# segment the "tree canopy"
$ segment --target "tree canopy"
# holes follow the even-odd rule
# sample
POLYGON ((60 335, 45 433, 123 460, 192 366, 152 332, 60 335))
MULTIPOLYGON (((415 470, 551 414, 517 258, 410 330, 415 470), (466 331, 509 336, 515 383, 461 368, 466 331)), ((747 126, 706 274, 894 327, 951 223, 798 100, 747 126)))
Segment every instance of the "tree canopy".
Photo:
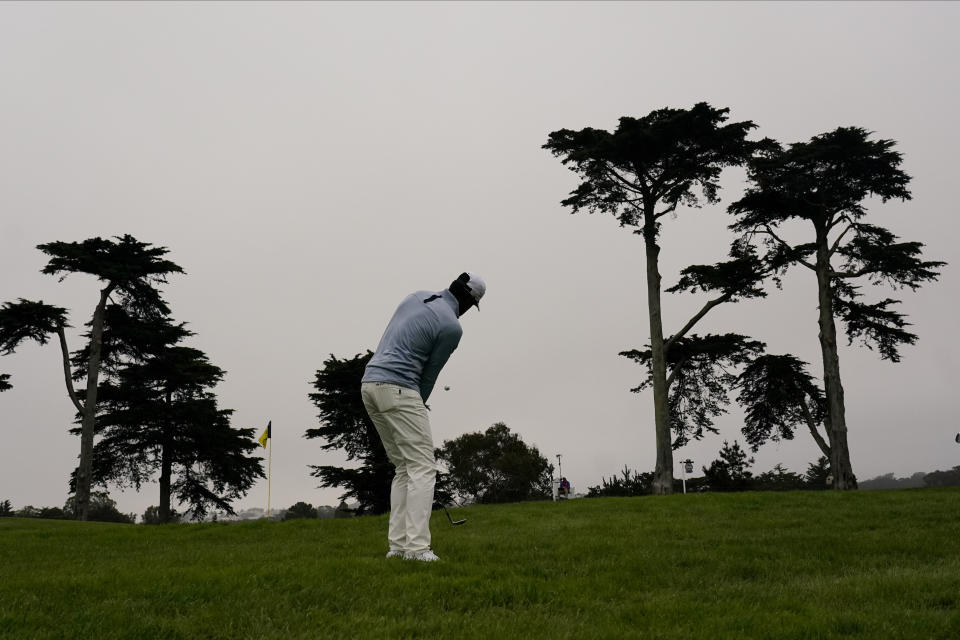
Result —
POLYGON ((784 355, 763 354, 748 364, 737 378, 736 386, 739 390, 738 401, 745 410, 745 421, 742 430, 746 442, 754 453, 767 441, 792 440, 797 427, 804 426, 808 428, 824 455, 829 455, 829 446, 819 431, 824 419, 826 409, 823 393, 806 370, 806 364, 790 354, 784 355))
POLYGON ((317 392, 309 394, 310 399, 320 411, 318 418, 321 426, 305 430, 307 439, 320 438, 325 441, 324 450, 344 450, 348 461, 356 463, 357 467, 349 468, 327 465, 311 465, 312 476, 321 479, 321 487, 340 487, 346 489, 339 499, 357 501, 357 514, 384 513, 390 510, 390 488, 394 473, 379 436, 363 405, 360 390, 364 370, 373 353, 368 350, 365 354, 358 354, 349 359, 340 359, 331 354, 316 373, 313 385, 317 392))
POLYGON ((715 108, 701 101, 689 109, 662 108, 639 118, 622 116, 615 131, 610 132, 587 127, 578 131, 563 129, 550 133, 545 148, 580 175, 583 180, 563 203, 574 211, 603 212, 613 214, 622 226, 643 227, 651 224, 651 231, 659 231, 659 224, 645 218, 645 211, 661 204, 665 207, 654 215, 657 220, 671 213, 681 204, 695 207, 718 201, 719 177, 724 167, 739 166, 747 159, 756 145, 746 140, 746 136, 756 125, 749 121, 726 123, 729 109, 715 108))
MULTIPOLYGON (((687 444, 691 439, 699 440, 708 432, 717 433, 713 419, 725 413, 729 401, 728 392, 736 382, 735 368, 746 364, 763 349, 764 344, 738 334, 729 333, 721 335, 710 334, 703 336, 694 335, 676 340, 667 353, 669 399, 671 426, 675 438, 671 447, 675 449, 687 444)), ((625 351, 620 354, 645 366, 649 376, 631 391, 640 392, 652 385, 651 350, 635 350, 625 351)))
POLYGON ((468 433, 447 441, 436 452, 437 459, 447 467, 447 473, 444 478, 444 486, 456 500, 479 503, 514 502, 549 498, 552 494, 551 486, 553 467, 540 453, 537 448, 526 444, 518 434, 513 434, 503 422, 492 425, 483 432, 468 433))

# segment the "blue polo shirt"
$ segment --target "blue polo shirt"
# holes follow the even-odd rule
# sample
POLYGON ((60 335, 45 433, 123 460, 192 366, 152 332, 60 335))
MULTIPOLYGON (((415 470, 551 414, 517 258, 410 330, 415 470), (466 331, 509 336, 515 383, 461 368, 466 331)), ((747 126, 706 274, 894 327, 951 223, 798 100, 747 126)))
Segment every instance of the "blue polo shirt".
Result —
POLYGON ((427 401, 432 391, 439 373, 458 344, 462 335, 462 329, 457 314, 459 306, 455 296, 447 289, 439 292, 418 291, 406 297, 396 310, 387 327, 373 356, 366 366, 362 382, 379 382, 393 384, 419 392, 423 401, 427 401))

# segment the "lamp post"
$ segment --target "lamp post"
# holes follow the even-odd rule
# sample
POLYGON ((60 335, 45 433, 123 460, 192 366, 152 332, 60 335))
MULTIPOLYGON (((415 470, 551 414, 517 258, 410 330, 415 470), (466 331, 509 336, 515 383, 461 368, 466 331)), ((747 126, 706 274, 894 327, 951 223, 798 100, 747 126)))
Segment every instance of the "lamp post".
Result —
POLYGON ((689 459, 680 461, 683 466, 683 474, 682 478, 683 482, 683 493, 686 494, 686 473, 692 473, 693 469, 693 461, 689 459))
POLYGON ((559 500, 562 496, 560 495, 562 478, 561 455, 563 454, 556 454, 558 474, 554 491, 554 499, 555 501, 559 500))

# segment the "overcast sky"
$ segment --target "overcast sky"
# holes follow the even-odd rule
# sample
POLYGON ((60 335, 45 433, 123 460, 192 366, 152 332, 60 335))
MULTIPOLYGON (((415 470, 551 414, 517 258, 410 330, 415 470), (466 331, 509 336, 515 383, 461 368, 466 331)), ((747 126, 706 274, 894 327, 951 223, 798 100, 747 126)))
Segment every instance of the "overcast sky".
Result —
MULTIPOLYGON (((309 384, 329 353, 345 358, 375 347, 398 301, 416 289, 442 289, 464 269, 480 273, 489 284, 482 311, 463 316, 464 336, 430 399, 435 444, 502 421, 562 468, 578 491, 624 468, 651 471, 655 461, 652 396, 628 392, 643 377, 640 367, 616 354, 648 343, 642 240, 606 216, 572 215, 558 204, 576 184, 576 176, 540 147, 553 129, 615 128, 618 118, 706 101, 758 126, 755 134, 789 143, 852 124, 897 141, 914 200, 869 205, 870 220, 925 246, 925 258, 950 262, 939 282, 900 296, 920 341, 895 365, 856 345, 840 352, 853 468, 861 480, 892 471, 899 476, 960 465, 955 404, 958 229, 956 215, 958 79, 958 3, 354 3, 0 3, 0 302, 25 297, 69 308, 73 350, 97 300, 97 281, 81 274, 62 282, 38 272, 47 263, 36 244, 127 234, 170 250, 168 257, 186 269, 163 289, 175 317, 198 334, 189 341, 228 373, 217 391, 222 408, 233 408, 235 427, 274 425, 272 507, 336 503, 339 490, 320 490, 306 466, 344 461, 303 434, 318 423, 309 384)), ((80 440, 66 433, 75 413, 64 389, 59 348, 30 343, 0 362, 15 388, 0 395, 0 497, 21 506, 62 506, 80 440)), ((820 374, 815 277, 804 269, 765 301, 720 306, 698 324, 697 333, 735 331, 765 341, 771 353, 794 353, 820 374)), ((722 259, 730 237, 725 207, 743 193, 743 172, 725 173, 722 203, 664 220, 661 274, 669 287, 683 266, 722 259)), ((782 463, 800 474, 820 453, 807 433, 792 441, 766 445, 756 456, 756 473, 782 463)), ((721 432, 675 452, 700 467, 715 459, 724 439, 740 439, 741 414, 735 408, 717 423, 721 432)), ((704 298, 664 294, 665 333, 677 330, 701 305, 704 298)), ((112 491, 121 511, 139 513, 159 499, 156 483, 138 493, 112 491)), ((261 480, 237 507, 265 507, 267 484, 261 480)))

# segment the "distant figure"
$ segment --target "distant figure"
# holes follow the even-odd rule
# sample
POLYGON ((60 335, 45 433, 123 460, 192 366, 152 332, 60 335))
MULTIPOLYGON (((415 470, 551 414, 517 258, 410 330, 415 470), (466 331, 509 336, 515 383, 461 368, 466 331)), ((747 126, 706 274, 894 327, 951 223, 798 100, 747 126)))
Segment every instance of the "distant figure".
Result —
POLYGON ((463 273, 446 289, 438 292, 418 291, 406 297, 398 307, 388 325, 373 356, 365 368, 361 389, 363 403, 383 443, 387 455, 396 470, 391 489, 391 508, 389 520, 387 558, 400 557, 428 562, 440 560, 430 548, 431 538, 429 523, 432 509, 437 468, 434 456, 434 447, 426 402, 432 391, 439 373, 459 343, 463 332, 458 318, 481 300, 486 288, 484 281, 475 274, 463 273))
POLYGON ((560 496, 565 498, 569 496, 571 488, 569 481, 564 477, 562 477, 560 483, 559 492, 560 496))

